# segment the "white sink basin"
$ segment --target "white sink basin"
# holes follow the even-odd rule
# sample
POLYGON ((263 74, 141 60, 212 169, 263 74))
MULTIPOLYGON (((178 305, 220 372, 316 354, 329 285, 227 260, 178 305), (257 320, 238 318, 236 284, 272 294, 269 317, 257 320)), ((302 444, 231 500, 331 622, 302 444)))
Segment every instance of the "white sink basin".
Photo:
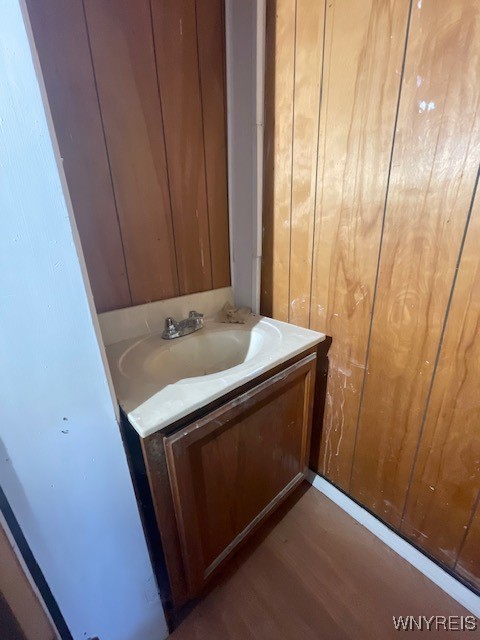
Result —
POLYGON ((191 382, 192 378, 216 374, 240 365, 253 359, 272 337, 259 327, 246 330, 233 328, 225 330, 223 324, 221 329, 202 330, 184 337, 166 341, 157 333, 135 342, 119 359, 118 368, 125 377, 132 380, 141 377, 164 384, 166 374, 170 384, 175 381, 182 382, 191 382))
POLYGON ((223 324, 207 320, 203 329, 184 337, 171 340, 162 340, 160 332, 115 343, 106 348, 115 389, 120 405, 127 414, 130 421, 141 437, 145 437, 167 426, 321 341, 325 338, 323 334, 259 316, 251 316, 244 325, 223 324))

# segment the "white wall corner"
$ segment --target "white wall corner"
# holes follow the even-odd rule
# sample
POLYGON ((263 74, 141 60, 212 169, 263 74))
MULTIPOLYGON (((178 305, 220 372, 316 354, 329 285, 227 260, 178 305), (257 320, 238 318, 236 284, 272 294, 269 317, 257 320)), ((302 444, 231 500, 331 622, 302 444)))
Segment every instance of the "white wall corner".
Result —
POLYGON ((265 0, 226 0, 226 58, 227 94, 228 175, 230 244, 232 283, 236 304, 250 306, 255 312, 259 313, 262 242, 264 98, 265 48, 265 0))

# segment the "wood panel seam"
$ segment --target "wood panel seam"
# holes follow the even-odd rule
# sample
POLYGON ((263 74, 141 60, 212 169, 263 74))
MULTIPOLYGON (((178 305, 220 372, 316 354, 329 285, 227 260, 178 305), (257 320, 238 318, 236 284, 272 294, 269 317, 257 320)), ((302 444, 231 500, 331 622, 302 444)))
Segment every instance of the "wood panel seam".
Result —
MULTIPOLYGON (((314 221, 315 226, 312 247, 312 263, 310 297, 310 316, 311 318, 315 260, 315 235, 318 230, 316 225, 317 211, 317 190, 316 188, 315 198, 314 221)), ((325 0, 324 27, 324 44, 322 66, 322 93, 319 108, 322 109, 323 97, 323 86, 325 78, 325 54, 326 42, 327 20, 327 0, 325 0)), ((322 192, 320 198, 320 207, 323 208, 323 189, 325 173, 326 141, 326 134, 323 141, 321 181, 322 179, 322 192)), ((333 37, 330 44, 328 60, 328 78, 330 78, 330 73, 332 62, 332 57, 331 53, 333 46, 333 37)), ((326 124, 328 122, 329 100, 329 92, 326 92, 325 113, 324 115, 326 124)), ((317 151, 316 184, 318 184, 319 145, 317 151)), ((319 113, 319 143, 320 141, 321 110, 319 113)), ((333 17, 335 14, 335 5, 333 5, 333 17)), ((332 31, 333 29, 333 20, 332 22, 332 31)), ((321 227, 321 219, 320 221, 320 229, 321 227)))
POLYGON ((197 0, 194 1, 195 14, 196 42, 197 58, 198 76, 199 92, 202 129, 203 152, 205 169, 204 175, 206 199, 207 218, 208 228, 208 237, 210 252, 211 285, 213 289, 214 271, 213 266, 211 232, 210 211, 210 203, 209 198, 207 172, 208 170, 206 152, 205 127, 204 106, 202 82, 202 76, 200 60, 199 33, 198 21, 197 0))
POLYGON ((295 121, 295 105, 296 83, 296 62, 297 24, 297 14, 298 2, 295 0, 294 36, 293 47, 293 73, 292 96, 291 147, 290 185, 290 206, 289 217, 290 221, 289 230, 289 251, 288 274, 288 293, 287 302, 288 306, 287 313, 287 321, 290 322, 291 310, 291 304, 290 300, 291 294, 291 259, 292 237, 292 217, 293 195, 293 180, 295 129, 294 125, 295 121))
MULTIPOLYGON (((230 197, 229 192, 229 179, 228 152, 229 148, 228 141, 228 103, 227 80, 227 58, 226 35, 225 1, 221 2, 222 12, 222 38, 223 60, 223 82, 224 104, 224 136, 225 152, 224 157, 225 169, 225 173, 227 177, 226 185, 227 207, 229 208, 230 197)), ((230 234, 231 236, 230 221, 228 216, 228 252, 229 260, 228 264, 229 274, 229 280, 231 285, 233 284, 232 279, 232 252, 230 234)), ((263 107, 265 108, 265 97, 263 107)), ((213 282, 213 272, 212 274, 212 284, 213 282)), ((262 199, 262 206, 263 204, 263 197, 262 199)))
MULTIPOLYGON (((460 245, 448 300, 445 311, 442 327, 430 383, 427 395, 416 447, 412 462, 410 475, 408 484, 400 522, 400 530, 402 529, 416 464, 420 448, 435 379, 441 354, 447 327, 449 314, 454 294, 461 261, 466 240, 477 191, 480 173, 480 168, 479 166, 469 207, 462 239, 460 245)), ((454 566, 456 566, 457 561, 469 530, 468 524, 463 536, 462 542, 458 550, 454 566)), ((473 506, 469 524, 473 521, 478 501, 480 497, 480 490, 476 500, 473 506)))
POLYGON ((465 528, 464 535, 458 550, 457 557, 454 564, 453 568, 454 572, 457 568, 457 565, 465 544, 477 512, 479 508, 480 504, 480 489, 479 489, 469 520, 465 528))
POLYGON ((322 54, 322 61, 320 79, 320 90, 318 110, 317 131, 316 153, 315 174, 315 181, 314 202, 313 211, 312 234, 312 247, 311 260, 310 283, 309 308, 308 317, 308 327, 311 327, 312 294, 313 288, 314 259, 315 251, 315 244, 316 222, 318 171, 318 153, 320 141, 320 123, 322 108, 324 89, 325 48, 326 40, 326 26, 327 4, 327 0, 324 0, 323 25, 322 54))
MULTIPOLYGON (((113 177, 109 150, 108 148, 104 121, 100 99, 96 72, 94 63, 92 47, 85 5, 85 1, 81 0, 82 10, 86 32, 88 47, 96 98, 98 107, 103 139, 106 155, 109 173, 109 177, 112 190, 112 195, 116 218, 118 224, 120 239, 122 250, 122 256, 125 269, 126 278, 130 300, 130 305, 133 305, 133 299, 129 274, 126 258, 126 254, 122 228, 118 211, 118 206, 117 199, 113 177)), ((91 274, 88 275, 91 279, 91 274)))
POLYGON ((377 291, 378 282, 386 215, 392 166, 395 146, 396 132, 398 121, 407 53, 412 11, 413 0, 410 0, 406 26, 405 39, 402 63, 394 123, 387 178, 385 195, 378 254, 372 300, 372 304, 369 329, 365 357, 365 365, 357 415, 357 420, 356 424, 348 492, 350 495, 352 485, 354 465, 355 459, 361 413, 368 368, 369 355, 377 291))
POLYGON ((180 292, 180 281, 178 265, 177 242, 176 242, 171 193, 169 166, 167 151, 162 98, 160 86, 159 73, 157 58, 156 41, 153 21, 152 0, 148 0, 149 14, 153 48, 154 62, 157 90, 159 102, 162 129, 164 133, 163 138, 163 143, 166 169, 168 193, 170 212, 171 227, 172 231, 173 245, 175 257, 175 264, 177 284, 177 291, 180 292))

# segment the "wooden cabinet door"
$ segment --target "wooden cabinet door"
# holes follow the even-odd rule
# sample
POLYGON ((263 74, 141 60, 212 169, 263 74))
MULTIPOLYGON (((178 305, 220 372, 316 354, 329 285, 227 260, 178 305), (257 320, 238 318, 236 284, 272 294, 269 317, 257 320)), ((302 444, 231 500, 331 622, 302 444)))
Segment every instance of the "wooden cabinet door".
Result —
POLYGON ((164 442, 183 559, 191 597, 196 595, 208 577, 233 550, 288 494, 304 477, 307 471, 314 386, 316 353, 310 355, 292 365, 199 420, 167 437, 164 442))

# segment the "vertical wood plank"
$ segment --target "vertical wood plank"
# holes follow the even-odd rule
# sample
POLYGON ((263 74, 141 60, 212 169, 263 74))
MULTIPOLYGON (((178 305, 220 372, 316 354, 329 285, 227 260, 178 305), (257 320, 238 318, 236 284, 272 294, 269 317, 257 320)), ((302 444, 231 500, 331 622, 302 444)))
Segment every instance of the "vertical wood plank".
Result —
POLYGON ((152 10, 158 75, 162 99, 170 186, 177 257, 180 293, 185 294, 212 288, 212 277, 208 215, 207 206, 205 161, 197 41, 195 0, 152 0, 152 10))
POLYGON ((466 536, 465 542, 459 556, 455 569, 457 573, 474 586, 477 590, 480 589, 480 546, 479 542, 480 538, 480 508, 478 505, 466 536))
POLYGON ((356 498, 395 527, 399 526, 441 333, 479 161, 480 140, 477 110, 480 92, 480 69, 478 54, 480 39, 478 14, 480 9, 477 0, 423 0, 414 3, 395 145, 366 379, 355 454, 351 491, 356 498))
POLYGON ((265 97, 265 144, 263 234, 262 280, 261 285, 262 313, 284 321, 288 320, 289 312, 290 226, 293 112, 295 24, 296 4, 295 0, 267 0, 266 29, 266 74, 265 97))
POLYGON ((115 205, 98 101, 96 92, 83 9, 82 0, 40 2, 28 0, 27 6, 47 92, 51 111, 64 168, 96 306, 98 312, 129 306, 131 302, 119 225, 115 205))
POLYGON ((300 0, 297 4, 295 56, 294 108, 293 125, 293 150, 291 227, 289 307, 289 321, 297 325, 308 327, 310 319, 310 305, 314 218, 319 115, 320 88, 323 56, 324 13, 325 2, 316 0, 300 0))
MULTIPOLYGON (((480 394, 479 390, 480 370, 480 197, 477 196, 461 260, 424 426, 401 531, 445 564, 453 568, 480 489, 480 394)), ((480 563, 477 576, 480 582, 480 563)), ((480 57, 476 59, 480 69, 480 57)))
POLYGON ((408 2, 393 0, 386 2, 356 0, 347 2, 327 2, 324 70, 320 124, 311 316, 311 327, 325 332, 334 338, 329 354, 329 369, 322 442, 317 468, 339 486, 348 490, 366 355, 384 207, 408 16, 408 2))
POLYGON ((94 65, 115 189, 118 210, 124 241, 125 256, 129 275, 133 305, 178 295, 178 287, 162 124, 162 116, 156 79, 154 49, 148 0, 132 3, 127 0, 84 0, 94 65))
POLYGON ((198 48, 201 89, 206 171, 209 230, 213 288, 230 286, 230 265, 229 242, 227 182, 227 150, 225 63, 223 0, 196 0, 197 18, 198 48))

